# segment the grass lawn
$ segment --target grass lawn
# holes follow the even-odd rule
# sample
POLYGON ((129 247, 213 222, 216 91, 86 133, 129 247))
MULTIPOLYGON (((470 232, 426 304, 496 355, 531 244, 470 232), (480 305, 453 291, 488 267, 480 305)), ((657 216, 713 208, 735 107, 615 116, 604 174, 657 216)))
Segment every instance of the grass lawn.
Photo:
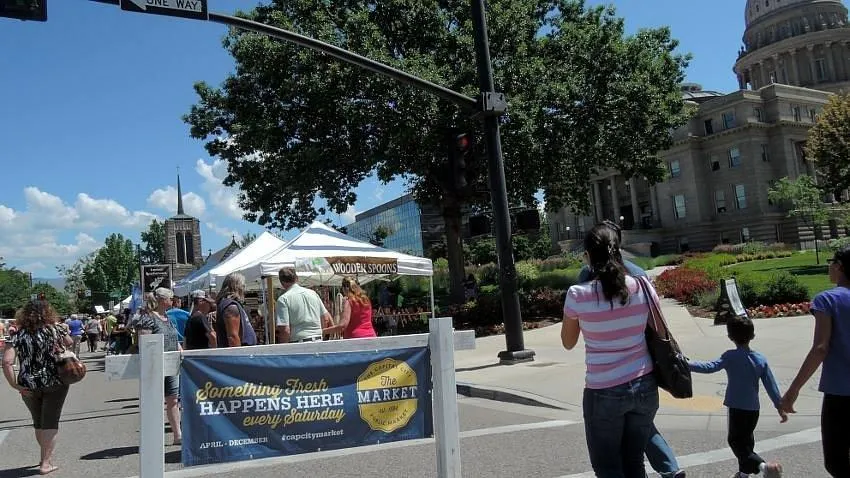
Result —
POLYGON ((827 272, 828 268, 827 260, 833 255, 829 252, 820 252, 821 265, 816 265, 816 257, 814 252, 796 253, 791 257, 748 262, 737 264, 729 267, 748 272, 787 272, 794 276, 808 288, 811 297, 820 292, 833 287, 828 278, 827 272))

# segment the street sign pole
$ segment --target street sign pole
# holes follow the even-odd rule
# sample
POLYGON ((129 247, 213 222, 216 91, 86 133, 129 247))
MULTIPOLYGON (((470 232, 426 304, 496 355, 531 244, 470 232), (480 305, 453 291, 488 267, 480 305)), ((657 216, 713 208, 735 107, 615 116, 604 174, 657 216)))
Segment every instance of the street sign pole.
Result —
POLYGON ((499 281, 506 340, 506 350, 499 353, 500 360, 505 363, 532 361, 535 354, 532 350, 525 349, 524 344, 521 313, 517 287, 516 271, 512 247, 509 206, 507 194, 499 124, 499 118, 507 111, 504 96, 495 92, 492 66, 489 49, 489 40, 483 0, 471 0, 473 26, 480 90, 480 115, 483 122, 488 160, 488 174, 491 191, 491 198, 494 217, 494 230, 499 266, 499 281))

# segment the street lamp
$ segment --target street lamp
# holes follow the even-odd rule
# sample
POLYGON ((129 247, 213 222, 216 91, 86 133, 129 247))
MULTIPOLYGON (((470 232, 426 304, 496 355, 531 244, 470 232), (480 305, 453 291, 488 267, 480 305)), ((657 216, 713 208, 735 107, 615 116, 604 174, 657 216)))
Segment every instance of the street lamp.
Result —
POLYGON ((571 229, 570 226, 567 226, 566 229, 567 235, 567 239, 571 239, 570 232, 571 229))

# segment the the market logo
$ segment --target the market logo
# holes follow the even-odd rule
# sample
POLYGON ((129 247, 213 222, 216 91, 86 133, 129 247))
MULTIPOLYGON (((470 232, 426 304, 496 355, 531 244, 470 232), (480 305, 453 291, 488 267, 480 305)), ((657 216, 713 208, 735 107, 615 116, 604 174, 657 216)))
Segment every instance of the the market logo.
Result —
POLYGON ((416 373, 406 362, 388 358, 369 365, 363 373, 358 377, 357 384, 358 406, 361 418, 374 430, 390 433, 405 427, 417 412, 419 393, 416 373))

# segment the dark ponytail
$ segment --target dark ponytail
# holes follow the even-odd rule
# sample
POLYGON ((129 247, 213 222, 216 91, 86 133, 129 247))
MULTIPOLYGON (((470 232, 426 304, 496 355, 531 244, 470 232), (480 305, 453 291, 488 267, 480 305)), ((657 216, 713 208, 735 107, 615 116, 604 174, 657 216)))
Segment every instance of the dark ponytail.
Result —
POLYGON ((626 271, 624 266, 617 232, 604 224, 597 226, 590 230, 585 238, 584 245, 589 257, 590 266, 594 277, 600 282, 604 299, 610 302, 613 309, 615 299, 621 305, 626 305, 630 296, 630 292, 626 283, 626 271))

